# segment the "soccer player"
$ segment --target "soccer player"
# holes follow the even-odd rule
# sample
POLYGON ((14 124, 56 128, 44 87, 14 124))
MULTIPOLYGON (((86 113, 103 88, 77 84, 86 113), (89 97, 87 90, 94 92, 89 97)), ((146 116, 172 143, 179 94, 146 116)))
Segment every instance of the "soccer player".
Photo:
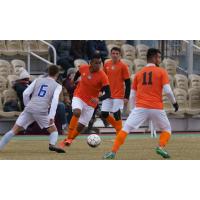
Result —
POLYGON ((73 115, 68 128, 68 134, 67 138, 63 140, 60 144, 61 147, 68 146, 69 146, 76 137, 83 129, 86 125, 87 126, 92 117, 94 110, 95 109, 97 105, 99 100, 103 100, 109 98, 110 98, 110 90, 108 78, 103 70, 100 69, 102 63, 101 58, 99 54, 95 54, 92 58, 89 65, 81 65, 74 78, 75 82, 80 76, 81 78, 74 93, 72 101, 72 105, 73 115), (100 97, 99 96, 100 91, 104 91, 104 95, 100 97))
POLYGON ((32 82, 24 92, 23 95, 23 99, 25 107, 24 111, 21 113, 12 129, 4 135, 0 141, 0 150, 2 150, 6 144, 10 141, 13 136, 18 134, 22 130, 27 128, 31 124, 36 121, 41 128, 46 128, 50 134, 49 139, 49 150, 54 151, 58 153, 65 153, 64 150, 56 146, 56 144, 58 137, 58 132, 56 127, 54 123, 54 119, 58 103, 60 93, 62 89, 62 86, 56 82, 59 74, 59 67, 55 65, 51 65, 48 69, 48 77, 43 78, 39 78, 32 82), (49 110, 50 107, 50 112, 49 110))
POLYGON ((108 77, 110 85, 111 93, 111 98, 107 99, 102 102, 102 105, 101 114, 107 121, 109 123, 115 128, 117 134, 121 129, 122 127, 121 113, 122 108, 123 109, 124 104, 127 104, 129 99, 131 83, 130 80, 130 76, 128 66, 120 60, 121 52, 120 48, 114 47, 111 50, 111 60, 105 63, 104 68, 104 70, 108 77), (109 114, 113 112, 113 116, 109 114))
POLYGON ((171 101, 176 112, 179 107, 174 96, 169 83, 168 75, 165 69, 158 67, 161 61, 161 53, 158 49, 150 48, 147 53, 147 60, 148 64, 140 71, 136 74, 132 86, 130 98, 130 103, 134 104, 134 108, 127 119, 123 128, 118 134, 115 139, 113 147, 111 152, 106 153, 104 156, 105 159, 114 159, 116 154, 120 147, 124 142, 127 136, 131 130, 136 129, 144 122, 150 119, 156 127, 161 130, 158 147, 156 148, 156 152, 164 158, 169 158, 170 156, 164 148, 168 142, 170 138, 171 134, 171 127, 165 111, 163 110, 162 93, 163 89, 170 101, 171 101))

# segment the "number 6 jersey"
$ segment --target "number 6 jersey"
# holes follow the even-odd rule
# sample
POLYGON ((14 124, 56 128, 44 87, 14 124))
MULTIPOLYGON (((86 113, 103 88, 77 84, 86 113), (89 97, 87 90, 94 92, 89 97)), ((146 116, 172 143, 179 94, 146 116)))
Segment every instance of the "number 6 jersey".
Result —
POLYGON ((165 84, 169 84, 169 80, 167 72, 165 69, 158 67, 153 64, 148 64, 148 65, 144 67, 135 75, 134 80, 132 85, 132 89, 136 91, 136 107, 152 109, 163 109, 162 93, 163 87, 165 84))
MULTIPOLYGON (((48 114, 49 107, 50 108, 53 104, 54 102, 51 101, 58 101, 58 98, 60 93, 62 89, 62 86, 56 82, 53 78, 49 77, 44 77, 46 78, 40 78, 36 79, 24 92, 27 94, 23 96, 32 96, 28 99, 24 98, 24 103, 26 107, 25 106, 25 111, 33 113, 38 113, 48 114), (56 94, 56 98, 52 98, 55 96, 56 94)), ((53 116, 55 111, 56 113, 57 103, 59 102, 56 102, 56 108, 53 108, 53 116)), ((52 108, 50 111, 51 112, 52 108)))

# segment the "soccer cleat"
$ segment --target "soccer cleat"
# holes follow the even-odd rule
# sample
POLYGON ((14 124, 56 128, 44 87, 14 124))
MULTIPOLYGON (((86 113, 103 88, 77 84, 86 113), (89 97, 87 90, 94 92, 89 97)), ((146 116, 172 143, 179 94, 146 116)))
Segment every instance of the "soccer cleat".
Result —
POLYGON ((103 157, 105 159, 114 159, 116 154, 117 153, 111 152, 107 152, 109 153, 105 153, 103 157))
POLYGON ((50 151, 54 151, 58 153, 65 153, 65 150, 54 145, 50 144, 49 145, 49 149, 50 151))
POLYGON ((64 148, 66 146, 70 146, 73 140, 74 139, 64 139, 64 140, 60 142, 59 146, 62 148, 64 148))
POLYGON ((170 156, 167 152, 167 151, 160 147, 157 147, 156 149, 156 153, 160 155, 164 158, 170 158, 170 156))

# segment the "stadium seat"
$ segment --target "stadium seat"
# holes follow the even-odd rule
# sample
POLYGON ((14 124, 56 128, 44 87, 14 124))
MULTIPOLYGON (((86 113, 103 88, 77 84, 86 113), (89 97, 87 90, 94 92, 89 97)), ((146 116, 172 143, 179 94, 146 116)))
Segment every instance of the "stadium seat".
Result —
POLYGON ((124 44, 126 43, 126 40, 106 40, 105 43, 106 41, 106 45, 112 44, 118 46, 119 48, 124 44))
POLYGON ((140 59, 136 59, 134 60, 134 64, 135 72, 136 72, 140 71, 145 65, 146 67, 147 62, 144 60, 140 59))
POLYGON ((170 81, 170 85, 172 90, 174 89, 174 77, 170 75, 168 75, 170 81))
POLYGON ((175 88, 177 88, 184 89, 187 93, 188 87, 188 80, 186 76, 181 74, 177 74, 174 76, 175 88))
POLYGON ((7 85, 7 81, 5 77, 1 76, 0 77, 0 96, 2 94, 5 89, 6 91, 7 85))
POLYGON ((38 53, 39 52, 39 48, 38 44, 36 40, 23 40, 22 44, 23 48, 23 50, 22 55, 26 55, 28 51, 28 43, 30 46, 30 50, 33 52, 38 53))
POLYGON ((189 82, 189 88, 193 88, 200 89, 200 76, 195 74, 190 74, 188 78, 189 82))
POLYGON ((0 40, 0 54, 4 54, 5 51, 7 51, 7 46, 6 48, 5 40, 0 40))
POLYGON ((147 52, 149 48, 149 47, 143 44, 140 44, 136 46, 136 54, 138 59, 141 59, 146 61, 146 58, 147 52))
POLYGON ((194 88, 190 88, 188 91, 189 98, 189 102, 188 109, 186 111, 188 115, 196 115, 200 114, 200 89, 194 88))
POLYGON ((8 75, 7 79, 8 81, 8 88, 12 88, 14 84, 15 81, 19 79, 19 76, 15 75, 8 75))
POLYGON ((80 65, 87 64, 89 63, 83 59, 77 59, 74 61, 74 65, 77 70, 79 69, 80 65))
POLYGON ((39 54, 42 55, 48 55, 48 46, 42 42, 40 41, 38 41, 39 54))
POLYGON ((133 62, 136 56, 135 57, 136 52, 135 47, 131 45, 127 44, 123 44, 121 47, 122 54, 122 58, 129 60, 133 62))
POLYGON ((15 75, 19 75, 20 73, 20 69, 22 68, 26 68, 26 65, 24 61, 22 60, 15 59, 11 61, 11 65, 13 66, 14 72, 15 75))
POLYGON ((7 69, 5 70, 9 72, 9 74, 12 74, 14 71, 13 66, 11 66, 11 65, 8 61, 4 60, 0 60, 0 68, 3 69, 7 69))
MULTIPOLYGON (((3 107, 5 103, 11 100, 18 100, 17 97, 16 92, 12 89, 6 89, 8 90, 4 90, 3 95, 3 107)), ((4 117, 9 118, 19 116, 21 112, 17 111, 8 112, 0 111, 0 117, 4 117)))
POLYGON ((176 73, 177 65, 176 61, 173 60, 169 58, 165 58, 162 62, 163 65, 166 70, 167 70, 168 74, 174 76, 176 73))
POLYGON ((13 56, 21 53, 22 51, 22 45, 20 40, 8 40, 5 42, 7 47, 7 51, 4 51, 3 54, 9 56, 13 56))
POLYGON ((134 65, 132 61, 127 59, 121 59, 121 61, 128 65, 130 74, 133 74, 134 72, 134 65))
POLYGON ((187 103, 188 105, 187 100, 187 92, 184 90, 179 88, 175 88, 174 91, 175 98, 179 106, 179 110, 176 112, 174 112, 174 109, 171 113, 179 117, 184 117, 184 115, 186 112, 186 110, 188 106, 187 103))
POLYGON ((169 114, 173 113, 173 107, 167 96, 163 93, 163 99, 162 97, 163 101, 164 109, 165 110, 167 114, 169 114))

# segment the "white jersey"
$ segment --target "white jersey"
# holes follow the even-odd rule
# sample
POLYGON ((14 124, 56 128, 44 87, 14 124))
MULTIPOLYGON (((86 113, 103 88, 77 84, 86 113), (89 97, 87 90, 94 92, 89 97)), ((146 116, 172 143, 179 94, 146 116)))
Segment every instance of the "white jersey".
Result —
POLYGON ((47 115, 49 110, 49 108, 51 108, 49 114, 52 118, 54 118, 57 107, 60 91, 61 93, 62 87, 62 86, 56 82, 53 78, 49 77, 44 77, 46 78, 39 78, 37 79, 24 91, 23 96, 24 103, 25 107, 25 111, 31 113, 43 114, 47 115))

